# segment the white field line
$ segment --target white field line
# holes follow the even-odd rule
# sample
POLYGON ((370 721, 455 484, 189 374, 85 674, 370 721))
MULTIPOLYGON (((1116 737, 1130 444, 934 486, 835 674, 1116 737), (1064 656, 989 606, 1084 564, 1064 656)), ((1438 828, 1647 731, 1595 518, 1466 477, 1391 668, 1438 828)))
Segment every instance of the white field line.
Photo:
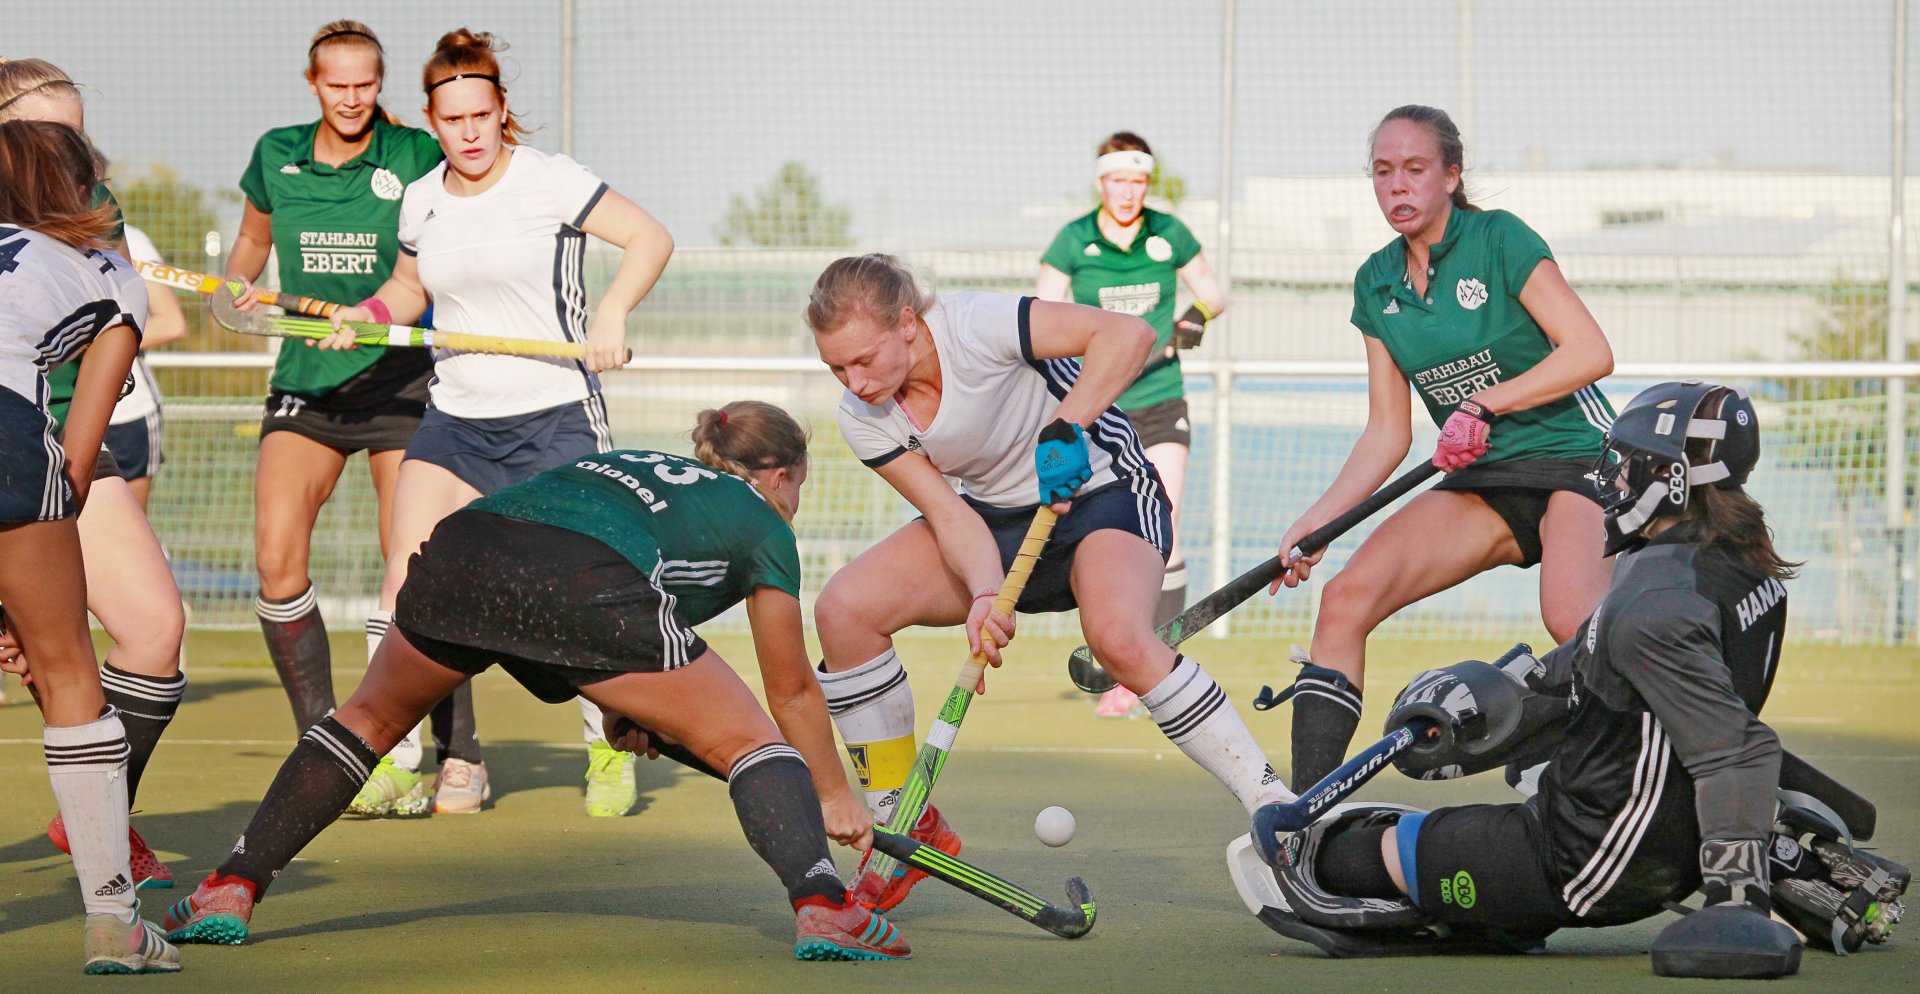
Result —
MULTIPOLYGON (((970 753, 988 753, 1066 755, 1164 755, 1177 753, 1178 749, 1170 745, 1160 748, 1125 747, 979 745, 961 747, 970 753)), ((1801 757, 1811 762, 1884 762, 1905 763, 1920 762, 1920 754, 1806 754, 1801 757)), ((170 746, 243 747, 279 746, 285 748, 290 744, 283 739, 178 739, 169 737, 163 740, 170 746)), ((583 744, 578 738, 555 742, 487 741, 487 748, 528 748, 557 749, 580 748, 583 744)), ((0 746, 42 746, 42 740, 22 738, 0 738, 0 746)))

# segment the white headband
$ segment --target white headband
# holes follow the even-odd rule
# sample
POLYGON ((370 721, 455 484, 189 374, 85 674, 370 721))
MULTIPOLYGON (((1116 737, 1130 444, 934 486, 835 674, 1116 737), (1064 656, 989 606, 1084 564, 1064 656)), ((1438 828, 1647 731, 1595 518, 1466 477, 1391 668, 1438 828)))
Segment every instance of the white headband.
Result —
POLYGON ((1151 176, 1154 169, 1154 161, 1152 156, 1146 152, 1135 150, 1121 150, 1100 155, 1096 161, 1096 179, 1116 171, 1135 171, 1151 176))

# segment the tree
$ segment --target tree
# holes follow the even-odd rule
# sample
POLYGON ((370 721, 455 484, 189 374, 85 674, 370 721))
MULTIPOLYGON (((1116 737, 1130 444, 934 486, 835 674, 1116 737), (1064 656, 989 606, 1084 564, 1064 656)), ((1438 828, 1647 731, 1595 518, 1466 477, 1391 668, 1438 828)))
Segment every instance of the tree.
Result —
MULTIPOLYGON (((1786 378, 1771 382, 1767 391, 1789 403, 1787 422, 1774 430, 1782 464, 1818 468, 1831 476, 1842 504, 1870 504, 1879 500, 1885 479, 1887 441, 1883 408, 1871 401, 1887 393, 1885 379, 1786 378)), ((1873 361, 1887 358, 1888 298, 1885 285, 1862 285, 1837 277, 1826 289, 1820 314, 1810 330, 1789 335, 1798 361, 1873 361)), ((1914 412, 1909 412, 1908 452, 1909 482, 1915 467, 1914 412)))
MULTIPOLYGON (((208 191, 183 182, 175 169, 163 163, 155 163, 149 174, 129 183, 112 185, 128 222, 144 231, 169 263, 187 269, 204 269, 206 234, 219 229, 214 203, 221 194, 210 196, 208 191)), ((237 196, 231 191, 223 191, 225 200, 237 196)))
POLYGON ((852 211, 846 205, 829 203, 822 197, 820 180, 799 161, 787 161, 777 171, 772 180, 757 192, 752 200, 737 194, 732 197, 718 236, 723 246, 846 248, 854 243, 849 231, 852 211))

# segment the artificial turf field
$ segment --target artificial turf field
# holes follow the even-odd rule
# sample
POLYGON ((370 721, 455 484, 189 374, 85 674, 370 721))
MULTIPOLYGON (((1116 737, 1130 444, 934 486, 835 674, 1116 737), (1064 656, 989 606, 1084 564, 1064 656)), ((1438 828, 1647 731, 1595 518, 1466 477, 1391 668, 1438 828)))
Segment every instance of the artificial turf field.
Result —
MULTIPOLYGON (((1067 641, 1023 637, 972 709, 934 796, 966 839, 965 857, 1061 902, 1067 876, 1085 876, 1099 901, 1098 925, 1088 938, 1066 942, 931 880, 892 916, 915 949, 909 963, 819 964, 794 962, 792 918, 777 882, 744 844, 724 786, 664 761, 640 764, 641 802, 630 818, 589 820, 580 804, 584 755, 574 706, 543 706, 497 670, 476 680, 476 703, 495 795, 479 816, 335 824, 274 885, 245 947, 185 946, 182 976, 95 981, 79 974, 80 911, 69 863, 43 837, 54 806, 41 761, 38 713, 22 702, 0 714, 0 991, 49 991, 96 984, 282 994, 423 988, 479 992, 576 989, 583 981, 627 991, 1073 990, 1306 990, 1616 991, 1673 983, 1688 993, 1741 985, 1653 978, 1645 948, 1670 915, 1625 928, 1556 934, 1543 957, 1338 961, 1270 932, 1239 904, 1223 862, 1224 845, 1247 828, 1239 808, 1214 781, 1174 750, 1148 720, 1102 721, 1063 675, 1067 641), (1034 814, 1049 803, 1072 809, 1080 830, 1068 847, 1047 850, 1031 834, 1034 814)), ((193 633, 188 648, 189 696, 145 776, 135 823, 181 881, 174 891, 143 891, 149 919, 220 862, 294 741, 290 713, 255 633, 193 633)), ((1920 651, 1789 646, 1767 715, 1789 746, 1867 794, 1881 807, 1876 844, 1902 863, 1920 861, 1920 736, 1910 716, 1920 699, 1920 651)), ((1286 770, 1287 719, 1245 705, 1262 683, 1291 679, 1282 641, 1202 638, 1191 645, 1235 700, 1280 769, 1286 770)), ((1846 960, 1809 950, 1799 975, 1776 985, 1807 990, 1911 991, 1920 968, 1920 926, 1846 960)), ((1379 727, 1394 690, 1419 667, 1495 655, 1505 646, 1375 642, 1364 736, 1379 727)), ((951 633, 902 640, 924 730, 962 658, 951 633)), ((1359 796, 1428 806, 1515 798, 1495 775, 1449 784, 1421 784, 1388 772, 1359 796)), ((721 636, 712 643, 758 686, 746 638, 721 636)), ((336 659, 359 659, 361 639, 336 638, 336 659)), ((343 700, 358 674, 342 667, 335 680, 343 700)))

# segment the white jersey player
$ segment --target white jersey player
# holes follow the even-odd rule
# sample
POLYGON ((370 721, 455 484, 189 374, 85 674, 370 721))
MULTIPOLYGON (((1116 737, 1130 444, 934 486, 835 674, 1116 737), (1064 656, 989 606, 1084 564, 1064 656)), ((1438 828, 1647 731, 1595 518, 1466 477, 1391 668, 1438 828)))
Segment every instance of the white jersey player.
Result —
MULTIPOLYGON (((438 353, 429 407, 401 465, 380 607, 368 620, 369 654, 384 635, 410 559, 442 517, 478 498, 587 453, 611 451, 613 444, 596 373, 624 364, 626 317, 657 280, 672 250, 672 238, 652 217, 573 160, 526 147, 506 101, 491 36, 460 29, 442 36, 425 69, 428 123, 445 152, 445 162, 405 188, 399 223, 401 253, 392 275, 372 298, 338 312, 335 320, 417 321, 431 301, 437 326, 480 334, 587 343, 586 362, 495 355, 438 353), (621 265, 589 323, 584 294, 583 252, 587 234, 623 248, 621 265)), ((589 813, 623 815, 637 797, 630 757, 605 745, 598 711, 588 711, 584 727, 591 751, 589 813), (596 802, 595 787, 619 796, 596 802)), ((475 732, 456 726, 436 790, 436 812, 477 812, 489 793, 475 732)), ((323 347, 350 347, 348 336, 334 336, 323 347)))
POLYGON ((95 459, 110 411, 133 360, 147 308, 145 288, 125 260, 103 249, 116 224, 113 212, 93 206, 98 161, 81 131, 66 124, 35 120, 0 120, 0 602, 6 609, 0 631, 0 668, 31 675, 44 722, 43 747, 55 800, 75 828, 67 838, 86 914, 85 971, 92 974, 179 970, 178 954, 139 916, 129 850, 128 797, 129 727, 103 691, 86 619, 86 589, 76 512, 87 502, 95 459), (57 442, 49 405, 48 369, 73 359, 88 350, 74 386, 64 439, 57 442))
MULTIPOLYGON (((827 268, 814 287, 807 315, 822 359, 848 388, 839 419, 850 447, 923 514, 836 573, 816 601, 816 622, 825 660, 821 683, 877 820, 887 821, 915 757, 913 704, 891 635, 907 626, 965 624, 970 645, 995 664, 1013 632, 1013 620, 992 614, 990 604, 1040 503, 1062 513, 1016 607, 1026 613, 1079 609, 1086 640, 1103 666, 1143 700, 1165 735, 1230 789, 1249 812, 1267 800, 1291 798, 1222 691, 1198 665, 1155 639, 1151 622, 1170 540, 1168 509, 1159 480, 1115 400, 1139 372, 1155 337, 1140 318, 1084 306, 983 293, 937 296, 921 292, 903 266, 887 255, 842 258, 827 268)), ((918 878, 910 872, 885 881, 863 872, 855 893, 882 911, 898 903, 918 878)), ((912 833, 926 844, 954 852, 960 838, 930 807, 912 833)))
POLYGON ((142 280, 125 259, 101 248, 77 249, 47 235, 0 222, 0 388, 7 390, 5 417, 9 434, 34 429, 42 439, 23 455, 32 464, 15 464, 10 452, 6 469, 6 493, 0 497, 0 521, 53 520, 67 517, 76 511, 75 485, 65 480, 68 454, 79 453, 87 456, 79 471, 90 481, 94 460, 86 442, 95 450, 106 418, 93 425, 95 411, 75 410, 82 423, 74 438, 79 444, 64 450, 55 440, 59 427, 49 407, 48 372, 73 360, 108 328, 127 327, 137 335, 146 318, 146 291, 142 280))

